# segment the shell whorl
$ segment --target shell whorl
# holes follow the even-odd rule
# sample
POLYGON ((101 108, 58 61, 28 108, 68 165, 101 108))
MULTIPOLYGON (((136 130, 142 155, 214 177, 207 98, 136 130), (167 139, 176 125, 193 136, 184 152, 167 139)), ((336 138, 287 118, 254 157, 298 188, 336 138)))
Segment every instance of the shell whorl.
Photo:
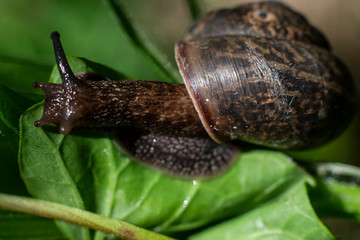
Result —
MULTIPOLYGON (((202 122, 210 136, 218 142, 227 142, 237 140, 242 140, 262 145, 283 149, 300 149, 318 146, 332 139, 343 131, 352 115, 351 103, 353 96, 353 88, 350 74, 338 58, 331 54, 327 49, 328 45, 325 39, 315 31, 315 37, 309 37, 306 33, 299 39, 288 38, 291 36, 301 36, 295 33, 301 29, 315 29, 307 23, 305 19, 299 14, 278 3, 259 3, 247 5, 231 10, 220 10, 204 16, 205 20, 221 14, 220 22, 226 19, 232 19, 235 11, 241 14, 236 21, 230 21, 232 27, 237 26, 246 26, 238 32, 251 32, 255 29, 261 29, 256 34, 242 35, 226 34, 222 36, 216 35, 197 38, 196 33, 198 28, 207 29, 202 24, 203 19, 198 20, 190 30, 190 36, 195 39, 178 42, 175 52, 178 65, 186 86, 202 122), (262 36, 266 31, 257 23, 253 26, 247 27, 247 23, 241 22, 259 8, 262 12, 267 9, 267 15, 275 16, 279 21, 281 12, 285 12, 286 17, 279 23, 284 23, 277 28, 287 30, 272 38, 262 36), (289 14, 298 16, 294 24, 290 22, 289 14), (325 48, 320 46, 325 42, 325 48)), ((269 32, 277 34, 273 30, 275 25, 269 24, 269 32)), ((217 24, 222 27, 226 33, 227 29, 222 23, 217 24)), ((211 20, 212 28, 215 20, 211 20)))
POLYGON ((292 10, 281 3, 275 2, 261 2, 257 3, 250 3, 234 8, 222 9, 211 12, 198 19, 191 27, 184 37, 184 40, 219 36, 232 35, 260 37, 265 37, 273 39, 299 41, 307 44, 311 44, 328 49, 331 48, 327 40, 320 31, 313 26, 300 14, 292 10))

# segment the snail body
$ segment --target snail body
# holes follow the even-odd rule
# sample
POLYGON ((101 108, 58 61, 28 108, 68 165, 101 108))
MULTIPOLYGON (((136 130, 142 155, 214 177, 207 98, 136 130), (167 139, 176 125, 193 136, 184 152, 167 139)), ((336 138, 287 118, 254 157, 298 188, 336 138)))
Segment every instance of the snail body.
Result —
POLYGON ((68 64, 57 33, 52 34, 57 63, 63 84, 35 83, 35 87, 44 90, 46 94, 43 118, 35 122, 36 127, 51 123, 59 124, 61 134, 68 134, 74 126, 99 128, 112 134, 123 149, 136 160, 174 174, 187 177, 209 176, 221 172, 239 155, 239 148, 233 143, 240 140, 280 149, 304 149, 321 145, 336 137, 344 130, 352 115, 353 87, 350 74, 340 60, 331 53, 325 37, 305 20, 302 16, 279 3, 265 2, 244 5, 237 8, 214 11, 196 21, 183 40, 178 42, 175 47, 176 62, 186 85, 146 81, 107 81, 105 77, 83 74, 74 75, 68 64))

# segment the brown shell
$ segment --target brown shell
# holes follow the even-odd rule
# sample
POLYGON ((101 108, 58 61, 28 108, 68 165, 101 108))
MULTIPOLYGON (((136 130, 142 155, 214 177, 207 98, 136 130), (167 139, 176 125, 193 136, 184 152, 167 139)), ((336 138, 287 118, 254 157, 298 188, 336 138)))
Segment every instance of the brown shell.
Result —
MULTIPOLYGON (((319 44, 309 44, 310 38, 303 42, 296 40, 252 36, 225 35, 181 41, 176 45, 176 60, 187 88, 202 122, 210 136, 219 143, 237 140, 241 140, 281 149, 300 149, 318 146, 332 139, 344 130, 352 116, 352 102, 354 98, 353 86, 350 74, 338 58, 331 54, 327 49, 318 47, 319 44)), ((217 15, 218 11, 205 16, 217 15)), ((288 9, 281 5, 280 10, 288 9)))
POLYGON ((277 2, 261 2, 257 3, 251 3, 242 5, 235 8, 222 9, 210 12, 199 19, 194 23, 186 34, 183 40, 188 40, 200 38, 229 35, 239 35, 259 37, 265 37, 275 39, 282 39, 293 40, 315 45, 329 49, 329 44, 321 32, 313 26, 300 14, 294 11, 282 4, 277 2))

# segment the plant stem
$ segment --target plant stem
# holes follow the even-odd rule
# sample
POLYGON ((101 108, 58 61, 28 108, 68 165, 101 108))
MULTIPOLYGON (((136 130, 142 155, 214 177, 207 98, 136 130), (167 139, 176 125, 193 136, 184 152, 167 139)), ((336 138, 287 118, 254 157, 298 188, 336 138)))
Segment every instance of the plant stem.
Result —
POLYGON ((200 3, 196 0, 188 0, 186 1, 190 12, 193 19, 194 20, 196 20, 202 13, 200 3))
POLYGON ((314 176, 316 183, 314 186, 309 186, 309 195, 312 203, 318 214, 323 217, 342 217, 360 220, 360 211, 359 207, 360 197, 360 167, 352 166, 340 163, 302 163, 301 165, 314 176))
POLYGON ((107 233, 112 234, 125 240, 146 240, 150 239, 157 240, 172 240, 172 238, 153 232, 122 221, 116 220, 83 210, 56 203, 25 197, 11 195, 0 193, 0 209, 11 211, 20 212, 34 215, 68 222, 107 233))
POLYGON ((168 62, 168 61, 158 49, 142 34, 142 30, 134 23, 134 19, 130 17, 125 1, 117 0, 107 0, 110 7, 114 12, 117 20, 121 28, 123 33, 127 36, 129 40, 133 45, 141 54, 154 71, 166 82, 177 82, 181 84, 182 80, 177 69, 168 62))

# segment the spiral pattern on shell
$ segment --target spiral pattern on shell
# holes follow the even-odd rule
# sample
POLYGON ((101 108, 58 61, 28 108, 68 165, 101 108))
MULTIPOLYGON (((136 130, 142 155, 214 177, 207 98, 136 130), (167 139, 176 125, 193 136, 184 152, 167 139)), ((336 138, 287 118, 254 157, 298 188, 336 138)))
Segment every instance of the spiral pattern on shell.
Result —
POLYGON ((265 2, 243 5, 237 8, 218 10, 205 15, 194 23, 183 41, 178 42, 176 49, 176 59, 181 73, 194 104, 208 133, 218 142, 241 140, 281 149, 301 149, 321 145, 339 135, 346 127, 352 114, 353 86, 350 74, 341 61, 330 52, 328 43, 324 36, 302 16, 280 3, 265 2))

